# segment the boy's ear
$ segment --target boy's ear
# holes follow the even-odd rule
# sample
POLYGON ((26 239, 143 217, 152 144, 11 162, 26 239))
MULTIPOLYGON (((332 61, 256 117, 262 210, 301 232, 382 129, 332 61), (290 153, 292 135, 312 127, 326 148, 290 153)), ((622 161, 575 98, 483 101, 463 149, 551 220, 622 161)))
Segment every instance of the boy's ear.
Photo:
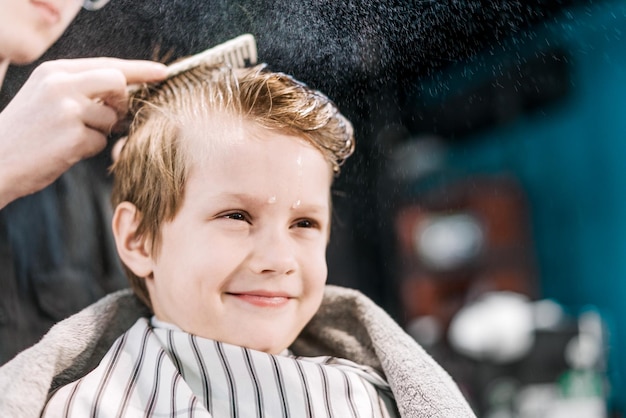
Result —
POLYGON ((150 247, 150 242, 143 237, 137 235, 137 229, 140 220, 140 216, 135 205, 128 202, 123 202, 118 204, 113 215, 112 226, 114 236, 118 253, 123 263, 137 276, 141 278, 149 277, 152 273, 152 257, 150 247))

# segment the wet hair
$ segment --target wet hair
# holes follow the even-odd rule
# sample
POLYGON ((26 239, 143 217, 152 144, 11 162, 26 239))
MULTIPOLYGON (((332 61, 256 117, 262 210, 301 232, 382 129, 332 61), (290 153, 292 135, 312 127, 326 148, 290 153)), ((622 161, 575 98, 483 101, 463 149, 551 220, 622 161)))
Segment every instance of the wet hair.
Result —
MULTIPOLYGON (((160 244, 160 226, 174 218, 183 201, 186 180, 193 160, 183 133, 185 124, 208 119, 216 113, 240 117, 265 128, 301 138, 321 152, 336 175, 342 164, 354 151, 353 127, 328 97, 285 74, 270 71, 263 65, 242 69, 235 69, 225 66, 198 66, 169 79, 161 84, 145 87, 131 98, 130 110, 132 117, 128 138, 111 170, 114 176, 112 195, 113 206, 125 201, 132 203, 138 210, 137 236, 149 242, 153 253, 158 253, 160 244)), ((132 288, 140 299, 150 308, 151 305, 144 278, 137 277, 128 267, 124 266, 132 288)))

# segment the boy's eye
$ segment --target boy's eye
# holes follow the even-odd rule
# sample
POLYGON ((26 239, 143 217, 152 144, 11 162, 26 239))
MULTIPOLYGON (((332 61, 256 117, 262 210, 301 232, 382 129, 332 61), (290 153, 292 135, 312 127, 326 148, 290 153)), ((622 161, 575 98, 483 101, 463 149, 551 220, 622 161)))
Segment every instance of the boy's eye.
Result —
POLYGON ((317 226, 317 223, 311 220, 307 219, 303 219, 296 222, 295 226, 299 228, 313 228, 317 226))
POLYGON ((240 212, 234 212, 225 215, 222 217, 229 219, 241 221, 247 221, 246 215, 240 212))

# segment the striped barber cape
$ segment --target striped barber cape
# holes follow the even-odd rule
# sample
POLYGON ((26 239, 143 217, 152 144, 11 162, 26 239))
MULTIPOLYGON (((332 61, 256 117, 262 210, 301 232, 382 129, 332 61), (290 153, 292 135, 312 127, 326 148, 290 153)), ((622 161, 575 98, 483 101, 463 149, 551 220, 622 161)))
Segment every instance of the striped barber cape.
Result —
POLYGON ((84 377, 58 389, 53 393, 44 410, 42 417, 272 417, 395 417, 399 415, 389 385, 374 369, 343 359, 331 357, 298 357, 290 355, 274 355, 195 336, 169 327, 154 327, 147 318, 140 318, 128 331, 118 338, 97 367, 84 377))

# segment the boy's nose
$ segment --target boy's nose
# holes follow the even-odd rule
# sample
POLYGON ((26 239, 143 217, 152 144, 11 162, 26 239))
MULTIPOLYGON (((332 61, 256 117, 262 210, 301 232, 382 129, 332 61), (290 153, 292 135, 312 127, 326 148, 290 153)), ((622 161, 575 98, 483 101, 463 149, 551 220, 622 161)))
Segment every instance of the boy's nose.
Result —
POLYGON ((251 259, 251 267, 254 272, 258 274, 273 274, 278 275, 291 274, 296 271, 297 263, 295 253, 295 244, 290 236, 288 231, 280 231, 268 229, 262 232, 260 230, 256 238, 253 253, 251 259))

